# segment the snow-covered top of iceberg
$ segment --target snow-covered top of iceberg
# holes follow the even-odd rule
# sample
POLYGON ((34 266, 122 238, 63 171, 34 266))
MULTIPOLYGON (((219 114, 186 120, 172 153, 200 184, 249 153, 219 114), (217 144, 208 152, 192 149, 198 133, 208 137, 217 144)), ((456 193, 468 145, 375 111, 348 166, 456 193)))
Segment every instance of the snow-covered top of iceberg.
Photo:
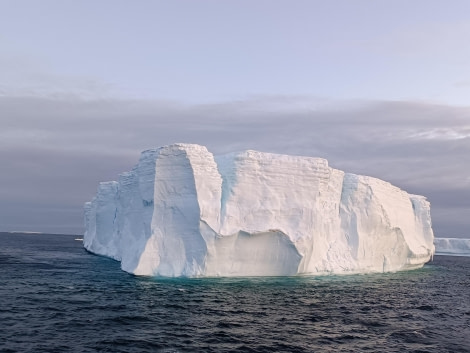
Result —
POLYGON ((443 255, 464 256, 470 256, 470 239, 460 238, 434 238, 434 242, 436 250, 436 255, 443 255))
POLYGON ((138 165, 129 172, 121 174, 118 182, 101 183, 96 197, 85 205, 86 232, 83 245, 90 251, 117 259, 125 271, 143 275, 180 276, 211 276, 280 275, 392 271, 419 267, 428 261, 434 250, 429 205, 424 197, 409 194, 385 181, 370 177, 351 174, 329 167, 327 159, 283 155, 249 150, 214 157, 204 146, 189 144, 176 144, 142 152, 138 165))

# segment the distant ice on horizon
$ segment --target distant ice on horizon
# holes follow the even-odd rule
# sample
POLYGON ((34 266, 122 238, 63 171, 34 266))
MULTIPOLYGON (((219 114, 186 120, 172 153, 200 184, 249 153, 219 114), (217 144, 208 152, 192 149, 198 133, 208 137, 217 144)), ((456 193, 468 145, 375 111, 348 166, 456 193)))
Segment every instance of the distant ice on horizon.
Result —
POLYGON ((436 255, 442 255, 463 256, 470 256, 470 239, 462 238, 435 238, 434 241, 436 251, 435 252, 436 255))
POLYGON ((6 233, 19 234, 44 234, 43 232, 29 231, 10 231, 6 233))

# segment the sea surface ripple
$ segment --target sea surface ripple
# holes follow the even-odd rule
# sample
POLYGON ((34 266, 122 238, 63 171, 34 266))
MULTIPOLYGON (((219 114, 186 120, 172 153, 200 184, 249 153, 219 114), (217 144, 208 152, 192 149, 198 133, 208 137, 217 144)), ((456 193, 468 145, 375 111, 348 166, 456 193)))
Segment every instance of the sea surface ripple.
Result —
POLYGON ((282 352, 470 352, 470 257, 437 256, 424 269, 398 273, 348 276, 179 279, 137 277, 121 271, 118 262, 87 253, 75 236, 38 234, 16 234, 0 233, 0 304, 0 352, 282 352))

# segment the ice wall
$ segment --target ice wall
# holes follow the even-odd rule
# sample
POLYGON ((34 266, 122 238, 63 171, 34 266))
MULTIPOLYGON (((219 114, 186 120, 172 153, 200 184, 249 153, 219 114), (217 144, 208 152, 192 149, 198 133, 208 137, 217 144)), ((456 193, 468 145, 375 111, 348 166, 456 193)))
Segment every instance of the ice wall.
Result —
POLYGON ((436 255, 442 255, 463 256, 470 256, 470 239, 458 238, 434 238, 434 242, 436 250, 436 255))
POLYGON ((84 245, 89 251, 119 260, 123 270, 139 275, 166 276, 265 276, 307 274, 381 272, 410 269, 420 267, 429 260, 434 250, 429 204, 423 196, 411 195, 379 179, 351 174, 331 168, 325 159, 282 155, 252 151, 228 154, 216 158, 202 145, 176 144, 143 152, 139 162, 132 171, 121 175, 118 182, 101 183, 96 198, 85 205, 85 224, 84 245))

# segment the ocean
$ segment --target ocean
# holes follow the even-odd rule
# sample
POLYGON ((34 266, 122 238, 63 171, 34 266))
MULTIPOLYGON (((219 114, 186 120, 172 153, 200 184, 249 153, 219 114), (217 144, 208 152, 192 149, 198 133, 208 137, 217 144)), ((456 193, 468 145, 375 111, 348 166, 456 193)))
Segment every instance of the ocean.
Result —
POLYGON ((435 256, 433 261, 420 270, 396 273, 345 276, 179 279, 137 277, 121 271, 119 262, 87 253, 76 236, 38 234, 0 233, 0 352, 292 352, 470 352, 470 257, 435 256))

